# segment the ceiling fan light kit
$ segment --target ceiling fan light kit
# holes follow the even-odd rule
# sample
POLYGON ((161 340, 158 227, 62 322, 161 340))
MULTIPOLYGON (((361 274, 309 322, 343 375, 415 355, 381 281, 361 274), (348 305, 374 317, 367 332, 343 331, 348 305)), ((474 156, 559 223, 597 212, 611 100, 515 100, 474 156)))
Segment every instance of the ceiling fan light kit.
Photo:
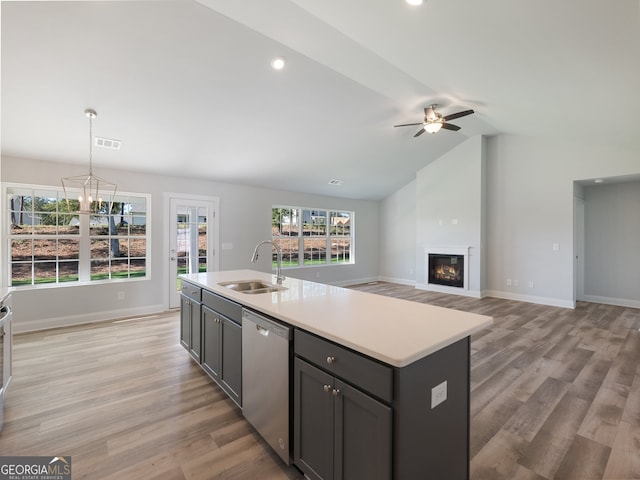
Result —
POLYGON ((433 134, 437 133, 442 127, 442 123, 438 121, 433 121, 435 122, 425 123, 423 129, 427 132, 433 134))
POLYGON ((437 104, 433 104, 424 108, 424 119, 422 122, 394 125, 394 127, 416 126, 420 125, 421 129, 413 136, 416 137, 422 135, 425 131, 434 134, 443 129, 454 131, 460 130, 459 126, 449 123, 449 120, 460 118, 474 113, 473 109, 462 111, 444 116, 436 111, 437 104))

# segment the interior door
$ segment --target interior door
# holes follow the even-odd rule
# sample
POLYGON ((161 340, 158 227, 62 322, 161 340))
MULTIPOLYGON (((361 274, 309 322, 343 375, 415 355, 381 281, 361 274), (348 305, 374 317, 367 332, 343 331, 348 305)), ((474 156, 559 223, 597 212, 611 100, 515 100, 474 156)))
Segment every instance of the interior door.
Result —
POLYGON ((169 203, 169 268, 169 308, 176 308, 180 306, 180 294, 181 287, 180 274, 195 273, 219 270, 219 265, 216 253, 218 240, 217 216, 218 198, 188 197, 169 196, 169 203))

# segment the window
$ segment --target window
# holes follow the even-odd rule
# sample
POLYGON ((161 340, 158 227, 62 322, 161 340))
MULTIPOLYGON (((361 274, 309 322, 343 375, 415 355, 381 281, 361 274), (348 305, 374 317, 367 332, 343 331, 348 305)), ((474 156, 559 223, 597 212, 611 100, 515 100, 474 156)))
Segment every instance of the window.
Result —
MULTIPOLYGON (((352 231, 354 212, 277 206, 272 208, 272 239, 281 247, 283 258, 283 267, 292 267, 325 265, 348 264, 353 263, 353 235, 352 231)), ((274 266, 276 261, 276 255, 274 251, 273 256, 274 266)))
POLYGON ((9 285, 13 286, 78 282, 146 277, 148 256, 147 221, 149 199, 147 195, 119 194, 110 202, 103 202, 92 215, 77 213, 78 201, 71 201, 67 204, 61 189, 49 187, 9 186, 7 190, 7 202, 9 285))

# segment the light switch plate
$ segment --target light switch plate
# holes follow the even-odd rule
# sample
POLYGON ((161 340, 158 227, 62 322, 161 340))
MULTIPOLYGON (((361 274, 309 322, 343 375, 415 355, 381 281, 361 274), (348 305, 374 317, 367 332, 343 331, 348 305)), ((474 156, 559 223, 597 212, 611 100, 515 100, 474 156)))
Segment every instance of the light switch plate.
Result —
POLYGON ((445 381, 440 384, 436 386, 431 389, 431 409, 433 409, 437 406, 446 401, 447 397, 447 381, 445 381))

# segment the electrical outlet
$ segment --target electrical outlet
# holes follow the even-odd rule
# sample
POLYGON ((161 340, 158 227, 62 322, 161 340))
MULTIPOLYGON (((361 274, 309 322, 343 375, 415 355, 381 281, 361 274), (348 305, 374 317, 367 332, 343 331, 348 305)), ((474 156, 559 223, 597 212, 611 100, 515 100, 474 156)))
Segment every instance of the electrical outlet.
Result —
POLYGON ((118 294, 118 300, 124 300, 125 298, 125 292, 123 291, 119 291, 118 294))
POLYGON ((431 389, 431 410, 442 403, 447 400, 447 381, 445 381, 440 384, 436 386, 431 389))

